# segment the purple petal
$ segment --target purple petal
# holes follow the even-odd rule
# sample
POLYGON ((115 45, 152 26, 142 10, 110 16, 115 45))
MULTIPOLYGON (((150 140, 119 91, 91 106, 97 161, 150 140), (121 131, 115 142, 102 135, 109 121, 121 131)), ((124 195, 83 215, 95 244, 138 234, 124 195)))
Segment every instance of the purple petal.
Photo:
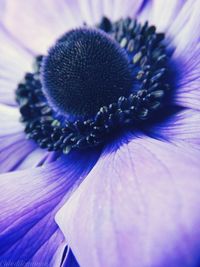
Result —
MULTIPOLYGON (((127 0, 114 0, 113 3, 110 0, 111 4, 112 16, 110 14, 109 16, 113 21, 117 20, 123 17, 125 18, 129 16, 133 17, 134 18, 140 9, 144 1, 142 0, 137 0, 133 1, 127 0)), ((109 2, 108 0, 107 2, 109 2)))
POLYGON ((144 129, 146 133, 154 138, 157 138, 165 140, 172 142, 182 141, 190 144, 197 148, 199 148, 200 144, 200 113, 194 110, 188 109, 174 114, 166 120, 151 127, 149 127, 149 126, 144 129))
MULTIPOLYGON (((0 138, 1 145, 0 150, 0 173, 9 172, 18 169, 19 167, 29 154, 33 152, 36 148, 36 144, 31 141, 27 141, 25 138, 24 134, 20 134, 16 135, 13 135, 2 138, 0 138)), ((31 162, 32 166, 33 168, 33 162, 31 162)), ((38 160, 39 163, 39 157, 37 160, 38 160)))
POLYGON ((91 3, 89 2, 92 2, 88 0, 82 1, 83 0, 78 0, 76 4, 76 8, 79 9, 80 7, 80 11, 81 17, 84 19, 82 20, 88 24, 93 25, 94 23, 93 12, 91 3))
POLYGON ((43 0, 40 1, 39 5, 37 1, 31 0, 27 2, 26 0, 23 0, 19 2, 8 1, 6 2, 5 13, 3 19, 3 24, 13 36, 17 39, 21 41, 24 45, 32 50, 37 53, 46 53, 48 47, 52 45, 58 37, 66 31, 73 27, 79 26, 76 22, 75 15, 73 13, 73 9, 69 9, 69 1, 57 0, 59 1, 51 0, 47 1, 43 0))
POLYGON ((200 80, 200 47, 199 45, 192 51, 188 53, 185 53, 189 55, 189 57, 182 58, 178 63, 178 59, 177 61, 177 65, 179 62, 179 67, 181 71, 178 83, 177 83, 175 95, 175 103, 181 106, 190 108, 195 109, 199 111, 200 107, 200 92, 199 88, 200 80))
POLYGON ((19 121, 20 116, 18 108, 11 107, 4 105, 0 104, 0 137, 6 136, 23 132, 24 128, 23 124, 19 121))
POLYGON ((169 25, 168 33, 171 37, 173 41, 173 45, 175 46, 175 50, 174 57, 186 57, 188 60, 191 56, 188 52, 193 52, 193 49, 195 49, 199 42, 200 33, 199 31, 200 21, 199 14, 200 2, 197 0, 191 0, 189 1, 185 1, 185 2, 182 8, 171 25, 169 25))
POLYGON ((10 37, 1 24, 0 25, 0 38, 1 42, 0 43, 0 103, 4 103, 10 105, 16 105, 14 91, 17 85, 22 79, 24 75, 25 71, 29 71, 31 66, 32 60, 32 55, 25 50, 20 46, 10 37))
POLYGON ((154 25, 156 26, 158 31, 162 31, 166 32, 172 23, 179 13, 184 3, 184 0, 177 0, 169 1, 168 1, 167 5, 165 0, 156 0, 152 1, 144 1, 145 5, 141 11, 139 15, 139 20, 144 22, 148 20, 150 24, 154 25))
POLYGON ((148 266, 165 267, 198 267, 200 244, 200 217, 198 212, 200 203, 200 171, 199 164, 200 152, 186 145, 182 146, 163 142, 149 138, 135 138, 131 137, 119 149, 112 152, 110 148, 101 157, 96 165, 78 189, 56 215, 56 219, 66 238, 76 258, 81 266, 106 267, 120 266, 133 267, 144 267, 148 266))
POLYGON ((64 240, 54 220, 54 216, 58 209, 62 204, 62 202, 67 200, 71 191, 80 182, 80 178, 83 179, 94 165, 97 158, 97 153, 86 153, 82 154, 73 153, 51 164, 25 171, 19 171, 7 174, 0 175, 0 229, 0 258, 1 262, 23 262, 22 267, 35 262, 44 263, 48 266, 52 266, 53 257, 57 250, 62 244, 64 240))
POLYGON ((80 10, 80 12, 81 16, 86 23, 93 26, 100 21, 103 16, 107 16, 108 17, 112 20, 114 21, 123 17, 125 17, 129 16, 134 17, 142 5, 143 1, 143 0, 130 1, 128 0, 114 0, 110 1, 104 0, 103 1, 97 0, 92 0, 94 1, 89 0, 81 1, 83 0, 78 0, 78 3, 76 3, 76 9, 80 10))
POLYGON ((43 149, 38 148, 35 142, 30 140, 26 140, 24 134, 16 134, 5 137, 1 138, 0 139, 1 146, 0 151, 0 173, 10 172, 17 170, 23 170, 37 167, 49 163, 56 161, 59 155, 54 152, 49 152, 43 149))
POLYGON ((62 267, 79 267, 79 265, 76 260, 71 250, 71 249, 68 248, 67 255, 66 253, 65 258, 62 264, 62 267))
MULTIPOLYGON (((97 0, 93 0, 92 2, 91 0, 91 10, 93 21, 93 23, 99 23, 99 22, 104 14, 104 2, 103 0, 101 1, 97 0)), ((107 2, 109 2, 108 0, 107 2)))
POLYGON ((49 157, 52 153, 46 151, 37 147, 36 143, 31 140, 27 140, 24 131, 24 126, 19 120, 19 112, 17 108, 4 105, 0 104, 0 145, 1 143, 0 150, 0 173, 9 172, 14 170, 31 168, 36 166, 41 165, 47 160, 50 162, 54 161, 52 160, 49 161, 49 157))
POLYGON ((200 2, 198 1, 187 1, 177 18, 170 28, 168 33, 172 38, 172 44, 175 49, 173 56, 173 60, 177 67, 178 73, 180 77, 177 83, 176 88, 175 103, 184 107, 187 107, 199 110, 200 102, 200 92, 199 88, 200 80, 200 42, 199 44, 200 36, 200 15, 199 17, 200 2))
MULTIPOLYGON (((48 152, 42 149, 38 148, 37 149, 37 144, 36 147, 36 148, 26 156, 20 164, 20 165, 17 166, 17 170, 23 170, 33 168, 40 166, 41 166, 47 163, 47 161, 48 157, 54 152, 48 152)), ((51 162, 55 161, 57 159, 50 161, 51 162)))
POLYGON ((37 53, 44 53, 61 34, 72 28, 82 25, 83 21, 91 25, 93 25, 99 20, 102 15, 106 15, 114 20, 118 19, 121 17, 130 15, 133 16, 138 12, 144 0, 131 1, 127 0, 102 1, 98 0, 91 1, 89 0, 81 1, 83 0, 74 0, 76 1, 68 0, 64 1, 60 0, 56 1, 52 0, 47 1, 43 0, 40 1, 40 5, 38 5, 37 1, 32 0, 28 1, 22 0, 18 2, 7 1, 4 8, 5 10, 3 18, 3 24, 13 36, 27 47, 37 53), (22 8, 24 12, 21 12, 22 8))

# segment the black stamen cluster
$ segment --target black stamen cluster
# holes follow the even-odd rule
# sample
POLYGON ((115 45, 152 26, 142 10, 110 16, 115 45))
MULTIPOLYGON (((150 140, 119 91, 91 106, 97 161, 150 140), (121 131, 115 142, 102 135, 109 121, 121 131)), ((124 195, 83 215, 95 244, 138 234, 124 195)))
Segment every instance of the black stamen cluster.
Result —
POLYGON ((50 106, 42 90, 40 75, 41 70, 42 56, 37 57, 35 66, 36 68, 34 73, 26 73, 24 82, 19 84, 16 93, 16 98, 20 108, 22 119, 26 126, 25 131, 28 137, 35 140, 41 148, 46 148, 50 151, 61 151, 66 154, 72 148, 84 148, 98 145, 104 142, 109 134, 119 127, 131 126, 138 122, 146 120, 151 117, 162 105, 164 101, 164 97, 169 89, 169 85, 167 82, 167 56, 165 47, 163 44, 164 35, 156 33, 155 26, 149 26, 146 22, 143 26, 130 18, 113 23, 104 17, 98 27, 106 32, 119 42, 121 46, 127 53, 130 59, 130 63, 134 82, 132 91, 128 97, 119 97, 117 101, 106 106, 101 107, 92 119, 69 121, 58 116, 50 106))

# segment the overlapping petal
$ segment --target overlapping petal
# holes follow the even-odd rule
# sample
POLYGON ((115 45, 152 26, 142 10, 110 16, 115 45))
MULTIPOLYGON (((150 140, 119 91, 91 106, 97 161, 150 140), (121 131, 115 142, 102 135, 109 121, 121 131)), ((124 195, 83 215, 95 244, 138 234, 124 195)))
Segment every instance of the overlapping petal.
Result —
POLYGON ((175 52, 174 57, 186 57, 186 59, 190 58, 192 56, 188 53, 190 52, 191 54, 199 43, 200 32, 199 34, 199 27, 200 23, 198 9, 199 11, 200 6, 200 2, 197 0, 190 0, 188 1, 183 1, 182 8, 179 8, 179 11, 174 21, 172 20, 168 25, 169 27, 167 32, 170 36, 173 42, 174 48, 175 48, 175 52))
POLYGON ((169 27, 173 22, 176 17, 178 17, 179 13, 183 6, 184 6, 185 2, 184 0, 180 0, 168 1, 167 4, 165 0, 154 0, 152 1, 144 1, 144 4, 141 10, 140 9, 139 17, 138 17, 140 21, 144 22, 148 20, 150 24, 155 25, 156 25, 158 31, 165 32, 167 31, 169 27))
POLYGON ((65 258, 62 264, 62 267, 79 267, 79 265, 76 260, 71 250, 72 249, 68 249, 67 254, 66 252, 65 258))
POLYGON ((4 8, 3 24, 13 36, 27 47, 37 53, 46 53, 48 47, 63 33, 72 28, 80 26, 85 22, 90 25, 98 22, 98 20, 103 15, 117 19, 120 17, 129 15, 134 16, 142 5, 143 0, 133 1, 123 1, 119 0, 111 1, 101 1, 97 0, 93 1, 87 0, 77 0, 73 1, 69 0, 64 1, 60 0, 57 1, 53 0, 42 0, 38 6, 38 0, 32 0, 28 1, 22 0, 18 0, 14 2, 9 0, 10 1, 5 1, 4 8), (26 27, 21 27, 21 25, 26 25, 26 27))
POLYGON ((23 79, 24 73, 30 70, 32 59, 33 59, 31 53, 24 48, 8 33, 4 27, 0 23, 0 41, 1 39, 0 46, 0 103, 11 105, 16 105, 14 90, 16 89, 18 83, 23 79))
MULTIPOLYGON (((193 51, 189 52, 189 57, 182 57, 179 62, 180 66, 180 77, 179 77, 175 93, 175 103, 181 106, 193 109, 197 111, 199 114, 200 100, 200 92, 199 88, 200 80, 200 43, 198 43, 196 47, 193 51)), ((178 65, 178 60, 177 63, 178 65)))
POLYGON ((1 113, 0 120, 0 137, 7 136, 13 134, 22 133, 24 128, 22 124, 21 122, 20 124, 20 114, 18 108, 8 106, 1 104, 0 105, 0 115, 1 113))
POLYGON ((180 141, 190 145, 198 149, 200 148, 200 114, 194 110, 192 109, 187 109, 178 112, 168 117, 164 120, 163 120, 159 123, 154 124, 151 126, 144 127, 144 132, 152 137, 157 139, 161 139, 164 142, 175 142, 175 143, 180 141))
POLYGON ((95 167, 69 200, 61 209, 57 215, 57 221, 64 233, 67 241, 81 266, 86 267, 116 267, 120 266, 141 267, 153 266, 160 267, 168 266, 173 267, 199 267, 200 233, 199 229, 200 217, 197 211, 200 204, 200 171, 198 165, 200 152, 186 145, 182 146, 166 143, 149 138, 136 138, 131 141, 127 139, 125 144, 115 151, 110 150, 102 156, 95 167))
POLYGON ((17 169, 23 169, 37 166, 42 160, 46 158, 47 154, 44 150, 38 148, 34 142, 30 140, 26 139, 24 131, 24 125, 20 121, 19 117, 19 112, 17 108, 1 104, 0 105, 0 145, 0 173, 8 172, 13 171, 17 169))
MULTIPOLYGON (((51 164, 29 170, 15 172, 1 175, 0 180, 1 195, 0 196, 0 245, 0 263, 7 263, 11 262, 16 264, 21 261, 23 266, 27 266, 35 263, 52 266, 52 261, 57 250, 62 244, 64 239, 54 220, 54 216, 61 203, 67 199, 73 187, 83 179, 93 166, 97 158, 92 153, 84 154, 71 153, 70 155, 51 164)), ((62 254, 60 251, 60 258, 62 254)))
POLYGON ((4 14, 2 23, 15 38, 20 40, 24 45, 36 53, 46 53, 48 47, 63 33, 67 30, 78 25, 73 23, 77 20, 71 19, 74 15, 72 11, 68 7, 65 2, 60 0, 56 1, 52 0, 49 1, 43 0, 38 4, 38 0, 24 1, 26 0, 18 1, 12 2, 14 1, 6 1, 5 14, 4 14), (27 27, 23 27, 24 24, 27 27))
MULTIPOLYGON (((36 148, 36 144, 34 144, 34 142, 26 140, 24 134, 18 134, 10 136, 9 136, 2 138, 0 138, 1 145, 0 150, 0 173, 9 172, 18 169, 18 168, 22 163, 36 148)), ((39 158, 37 158, 38 163, 39 162, 39 158)), ((32 161, 32 166, 34 166, 34 164, 32 161)))
POLYGON ((113 20, 117 20, 123 17, 128 17, 128 16, 132 17, 136 17, 137 14, 141 8, 144 2, 144 0, 128 1, 130 0, 114 0, 112 4, 112 12, 113 12, 111 16, 108 16, 113 20))
POLYGON ((175 95, 175 103, 181 106, 185 107, 199 110, 200 98, 200 92, 199 88, 200 80, 200 34, 199 30, 200 26, 200 20, 199 16, 200 2, 197 0, 188 0, 183 6, 178 15, 176 19, 171 25, 167 32, 170 39, 171 37, 171 46, 173 47, 174 51, 172 59, 176 73, 175 72, 176 85, 174 89, 175 95))

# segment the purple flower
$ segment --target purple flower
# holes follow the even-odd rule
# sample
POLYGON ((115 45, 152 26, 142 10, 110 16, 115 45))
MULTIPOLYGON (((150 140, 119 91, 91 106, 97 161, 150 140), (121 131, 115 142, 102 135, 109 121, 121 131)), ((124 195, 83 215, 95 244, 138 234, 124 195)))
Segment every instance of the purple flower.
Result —
POLYGON ((200 267, 200 216, 198 211, 200 204, 200 170, 199 166, 200 124, 200 70, 200 19, 199 14, 200 4, 199 0, 175 1, 115 0, 111 1, 89 0, 82 1, 58 0, 24 1, 0 0, 0 170, 0 266, 38 266, 129 267, 200 267), (31 67, 35 59, 35 69, 31 67))

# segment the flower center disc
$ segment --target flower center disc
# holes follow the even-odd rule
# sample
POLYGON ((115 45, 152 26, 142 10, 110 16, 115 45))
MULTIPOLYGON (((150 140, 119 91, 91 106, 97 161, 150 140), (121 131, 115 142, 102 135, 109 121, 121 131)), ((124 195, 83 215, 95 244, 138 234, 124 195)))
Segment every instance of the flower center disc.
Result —
POLYGON ((132 83, 132 77, 128 55, 120 45, 107 34, 101 30, 93 29, 82 28, 70 31, 57 41, 55 45, 50 49, 48 55, 44 58, 42 68, 42 79, 43 91, 49 102, 54 109, 65 115, 70 115, 88 117, 94 116, 101 107, 117 101, 120 96, 126 97, 130 94, 132 83))

